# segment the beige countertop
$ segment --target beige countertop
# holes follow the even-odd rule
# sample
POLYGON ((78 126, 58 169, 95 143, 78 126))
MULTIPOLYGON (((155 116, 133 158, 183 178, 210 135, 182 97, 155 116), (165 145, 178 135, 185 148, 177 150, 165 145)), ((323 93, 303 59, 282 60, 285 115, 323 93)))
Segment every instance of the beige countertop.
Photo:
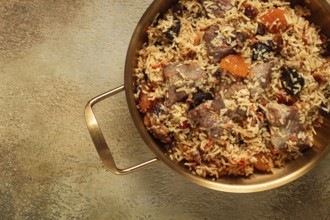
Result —
MULTIPOLYGON (((6 0, 0 2, 0 191, 0 219, 325 219, 330 218, 330 154, 316 168, 305 176, 289 184, 274 190, 252 194, 233 194, 214 191, 191 183, 160 162, 143 170, 124 176, 115 176, 104 168, 95 150, 85 124, 84 107, 89 99, 123 83, 123 70, 128 43, 135 26, 151 0, 93 0, 89 1, 63 0, 54 1, 32 0, 6 0)), ((117 162, 122 166, 131 165, 154 156, 140 137, 130 118, 124 95, 120 94, 99 104, 96 108, 96 113, 105 135, 111 146, 117 162)))

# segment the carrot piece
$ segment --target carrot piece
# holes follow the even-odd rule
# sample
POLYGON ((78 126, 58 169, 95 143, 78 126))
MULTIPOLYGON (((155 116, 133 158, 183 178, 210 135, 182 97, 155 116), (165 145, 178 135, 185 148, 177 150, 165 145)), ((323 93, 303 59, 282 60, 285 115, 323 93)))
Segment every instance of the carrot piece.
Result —
POLYGON ((147 94, 146 94, 142 92, 141 93, 139 99, 139 105, 138 103, 140 111, 145 113, 149 109, 152 104, 152 101, 148 99, 148 98, 147 94))
POLYGON ((285 17, 285 14, 288 12, 285 10, 283 10, 275 8, 272 8, 268 10, 266 14, 262 15, 260 18, 262 22, 267 28, 271 33, 276 33, 287 28, 288 23, 285 17))
POLYGON ((139 102, 138 104, 140 112, 145 113, 151 109, 156 105, 159 100, 155 99, 156 100, 150 100, 147 94, 142 91, 140 94, 139 98, 139 102))
POLYGON ((298 140, 298 137, 295 135, 294 135, 290 137, 290 139, 293 143, 294 142, 298 140))
POLYGON ((163 63, 161 62, 159 62, 153 65, 152 66, 153 69, 155 69, 163 66, 163 63))
POLYGON ((253 155, 257 158, 257 162, 254 165, 255 168, 261 171, 267 172, 271 171, 271 170, 273 167, 274 166, 272 161, 270 157, 267 155, 263 153, 259 153, 255 155, 253 155))
POLYGON ((220 63, 220 67, 235 76, 242 77, 246 77, 248 74, 249 67, 248 64, 245 63, 245 59, 242 56, 238 55, 228 55, 222 59, 220 63))

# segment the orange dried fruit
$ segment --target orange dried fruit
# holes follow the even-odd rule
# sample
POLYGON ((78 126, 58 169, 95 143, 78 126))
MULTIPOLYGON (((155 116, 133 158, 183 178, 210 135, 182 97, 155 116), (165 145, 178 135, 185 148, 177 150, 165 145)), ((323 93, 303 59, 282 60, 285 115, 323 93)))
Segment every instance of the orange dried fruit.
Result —
POLYGON ((246 65, 245 59, 240 55, 228 55, 221 60, 220 65, 221 68, 227 71, 233 75, 239 77, 245 77, 248 75, 249 67, 247 63, 246 65))
POLYGON ((271 33, 276 33, 287 28, 288 23, 285 17, 285 14, 288 12, 285 10, 275 8, 271 8, 264 14, 260 17, 260 19, 262 22, 267 28, 271 33))

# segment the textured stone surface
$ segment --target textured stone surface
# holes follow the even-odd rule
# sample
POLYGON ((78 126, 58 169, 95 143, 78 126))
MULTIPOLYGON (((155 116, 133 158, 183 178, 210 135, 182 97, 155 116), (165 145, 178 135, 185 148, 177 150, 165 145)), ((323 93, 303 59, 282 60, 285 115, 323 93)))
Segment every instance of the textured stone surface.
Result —
MULTIPOLYGON (((323 160, 318 167, 299 180, 274 190, 252 194, 232 194, 213 191, 191 183, 175 173, 161 162, 138 172, 124 176, 115 176, 105 169, 99 159, 86 128, 83 112, 85 105, 90 98, 117 86, 123 84, 123 69, 128 42, 136 23, 152 0, 94 0, 90 1, 66 0, 51 1, 35 0, 2 0, 0 4, 0 73, 0 219, 330 219, 330 155, 323 160)), ((96 113, 105 135, 110 142, 117 162, 123 166, 137 163, 153 156, 139 136, 130 118, 123 93, 99 104, 96 108, 96 113)))

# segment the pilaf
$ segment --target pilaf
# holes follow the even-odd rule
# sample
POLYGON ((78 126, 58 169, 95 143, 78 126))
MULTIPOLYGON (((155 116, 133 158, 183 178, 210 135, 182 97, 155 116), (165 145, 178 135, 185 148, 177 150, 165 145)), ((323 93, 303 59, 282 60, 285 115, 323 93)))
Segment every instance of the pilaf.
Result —
POLYGON ((184 165, 194 174, 204 177, 218 178, 222 175, 238 175, 247 176, 252 174, 257 170, 263 172, 271 172, 274 167, 283 167, 286 162, 301 156, 303 150, 312 147, 315 128, 321 125, 325 116, 329 114, 329 102, 330 44, 328 38, 320 33, 320 29, 305 19, 311 12, 302 5, 290 5, 288 1, 276 0, 272 1, 250 0, 181 0, 163 14, 159 14, 145 32, 149 38, 139 53, 137 65, 134 73, 137 108, 141 113, 144 124, 150 133, 161 142, 167 155, 173 160, 184 165))

